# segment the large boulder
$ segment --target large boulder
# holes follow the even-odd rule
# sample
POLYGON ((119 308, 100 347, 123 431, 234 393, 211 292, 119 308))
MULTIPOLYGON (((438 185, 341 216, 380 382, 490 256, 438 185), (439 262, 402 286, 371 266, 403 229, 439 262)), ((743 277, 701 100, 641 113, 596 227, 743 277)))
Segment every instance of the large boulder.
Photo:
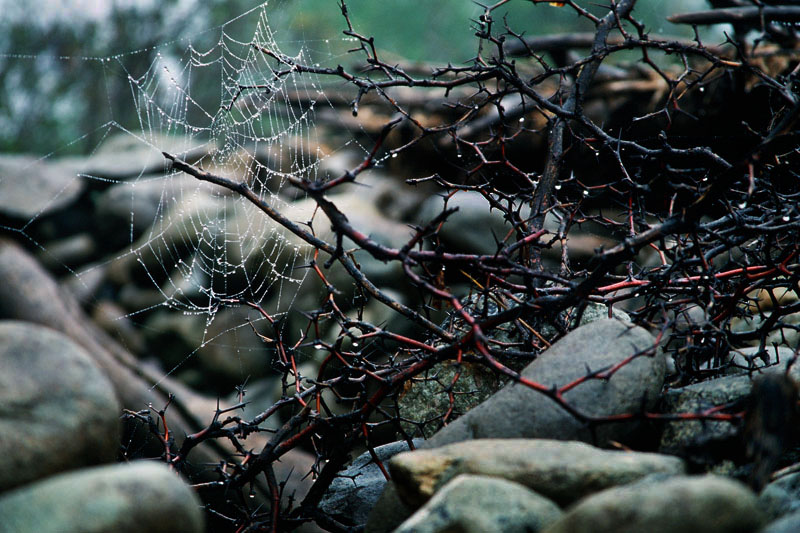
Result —
POLYGON ((39 325, 17 321, 0 321, 0 441, 0 492, 63 471, 115 460, 119 448, 121 408, 111 383, 85 350, 63 334, 39 325))
POLYGON ((141 461, 134 463, 91 468, 72 473, 63 474, 23 487, 0 496, 0 533, 34 532, 43 533, 79 532, 86 533, 140 533, 171 533, 177 531, 188 533, 201 533, 204 529, 204 520, 201 502, 192 489, 165 465, 141 461))
MULTIPOLYGON (((564 401, 577 412, 587 416, 602 417, 633 413, 652 408, 662 390, 665 371, 665 359, 663 353, 655 349, 655 338, 644 329, 616 319, 603 319, 582 326, 572 331, 541 354, 521 372, 522 377, 548 387, 562 387, 584 377, 590 372, 619 366, 608 379, 589 379, 564 393, 564 401)), ((641 424, 633 421, 602 425, 593 429, 545 394, 516 383, 510 383, 492 397, 434 435, 423 447, 430 448, 450 443, 480 438, 545 438, 594 442, 604 445, 610 441, 624 441, 632 437, 641 424)))
POLYGON ((547 533, 754 533, 764 524, 764 518, 758 508, 755 495, 744 485, 728 478, 711 475, 698 477, 681 476, 663 480, 646 480, 626 486, 608 489, 587 498, 573 507, 557 522, 544 531, 547 533))

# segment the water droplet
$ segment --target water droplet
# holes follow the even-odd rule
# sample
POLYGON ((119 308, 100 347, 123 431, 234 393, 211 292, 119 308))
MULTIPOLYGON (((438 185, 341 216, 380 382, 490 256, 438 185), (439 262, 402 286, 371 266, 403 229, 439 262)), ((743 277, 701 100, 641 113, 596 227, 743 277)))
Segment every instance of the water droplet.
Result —
POLYGON ((395 158, 399 155, 397 153, 393 153, 391 157, 394 158, 395 158))
POLYGON ((586 188, 583 192, 583 196, 589 196, 589 190, 587 189, 586 188))
POLYGON ((319 350, 323 349, 323 345, 320 343, 315 343, 314 346, 315 349, 319 350))
POLYGON ((738 206, 740 209, 744 209, 747 205, 747 203, 743 201, 744 202, 739 203, 738 206))
POLYGON ((705 87, 700 87, 699 90, 700 92, 704 92, 705 91, 705 87))
POLYGON ((782 221, 787 222, 789 222, 790 218, 790 216, 789 215, 785 215, 782 217, 782 221))
POLYGON ((556 184, 554 187, 555 190, 561 190, 562 186, 561 184, 556 184))
POLYGON ((526 120, 525 119, 524 117, 520 117, 519 122, 522 123, 526 120))

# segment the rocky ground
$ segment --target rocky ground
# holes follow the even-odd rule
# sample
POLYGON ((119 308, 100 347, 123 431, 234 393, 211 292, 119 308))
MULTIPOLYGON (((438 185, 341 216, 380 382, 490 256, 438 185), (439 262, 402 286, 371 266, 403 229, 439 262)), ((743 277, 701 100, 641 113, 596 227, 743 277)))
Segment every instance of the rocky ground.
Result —
MULTIPOLYGON (((178 440, 209 422, 219 399, 235 404, 234 386, 248 380, 247 419, 281 397, 280 381, 272 374, 260 340, 241 310, 223 309, 209 325, 204 315, 178 313, 164 304, 178 290, 189 292, 197 286, 176 287, 169 271, 160 280, 143 274, 174 268, 173 260, 192 261, 191 252, 175 251, 173 243, 194 239, 193 221, 238 216, 224 209, 228 199, 181 176, 163 179, 164 161, 148 147, 132 145, 121 152, 109 141, 107 149, 87 158, 37 160, 18 156, 0 156, 0 510, 0 531, 203 531, 206 520, 199 483, 194 489, 162 463, 141 459, 160 455, 164 444, 132 433, 120 415, 168 404, 168 393, 176 393, 176 407, 170 409, 170 428, 178 440)), ((742 428, 725 421, 675 420, 666 423, 643 420, 588 428, 544 396, 522 386, 504 383, 476 367, 461 378, 467 394, 457 410, 466 412, 443 428, 423 423, 441 410, 441 378, 421 382, 401 399, 401 409, 427 439, 389 444, 374 450, 392 477, 389 482, 369 453, 354 459, 327 491, 320 508, 346 527, 368 531, 431 532, 780 532, 800 531, 800 474, 790 468, 797 458, 791 446, 769 464, 781 474, 754 484, 756 470, 741 438, 742 428)), ((605 381, 595 380, 565 393, 569 404, 586 413, 603 416, 644 411, 671 414, 707 412, 715 407, 748 402, 754 385, 785 375, 784 363, 753 372, 747 350, 731 353, 728 375, 680 388, 669 385, 674 367, 664 350, 633 360, 605 381)), ((608 319, 604 308, 587 311, 579 325, 520 371, 523 376, 541 383, 564 385, 594 369, 605 368, 657 343, 655 333, 631 324, 623 311, 608 319)), ((348 189, 333 198, 356 226, 371 228, 381 241, 401 246, 408 236, 407 224, 432 218, 442 206, 440 197, 428 197, 424 189, 398 196, 393 179, 376 173, 364 179, 370 187, 348 189)), ((485 253, 506 229, 480 196, 465 193, 452 199, 461 209, 440 237, 456 250, 485 253)), ((277 474, 299 499, 308 490, 313 454, 298 449, 284 457, 277 474)), ((384 289, 403 297, 402 275, 393 267, 360 255, 363 270, 384 289)), ((194 464, 217 464, 229 450, 216 443, 195 449, 194 464)), ((571 252, 587 255, 609 237, 576 236, 571 252)), ((297 220, 307 216, 313 205, 286 192, 285 204, 297 220)), ((285 233, 260 235, 284 243, 276 253, 304 253, 285 233)), ((789 329, 780 340, 781 362, 790 359, 797 333, 789 329)), ((372 323, 395 321, 380 305, 368 309, 372 323)), ((299 306, 318 293, 303 283, 293 301, 299 306)), ((324 162, 332 170, 346 168, 353 161, 345 157, 324 162)), ((245 268, 254 258, 242 249, 232 265, 245 268)), ((275 293, 265 305, 280 305, 281 294, 275 293)), ((428 373, 447 377, 447 364, 428 373)), ((800 379, 796 365, 788 371, 790 380, 800 379)), ((269 242, 260 242, 254 250, 274 249, 269 242)))

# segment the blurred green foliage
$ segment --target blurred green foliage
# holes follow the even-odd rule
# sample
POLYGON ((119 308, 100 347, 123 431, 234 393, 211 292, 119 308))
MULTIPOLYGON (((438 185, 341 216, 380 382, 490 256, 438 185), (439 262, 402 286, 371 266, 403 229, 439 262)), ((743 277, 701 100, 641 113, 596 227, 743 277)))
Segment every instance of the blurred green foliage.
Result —
MULTIPOLYGON (((260 18, 259 2, 251 0, 171 0, 144 2, 110 2, 103 17, 83 17, 74 8, 71 17, 52 16, 44 23, 33 9, 28 15, 0 17, 0 151, 48 154, 86 153, 96 147, 113 123, 126 128, 138 129, 138 113, 127 76, 137 76, 151 68, 157 52, 186 65, 188 46, 201 51, 212 49, 223 35, 248 43, 260 18)), ((404 59, 434 63, 464 63, 476 56, 475 20, 483 10, 477 3, 467 0, 351 0, 347 3, 356 31, 376 38, 376 46, 387 61, 404 59)), ((296 54, 302 47, 315 61, 346 65, 360 59, 345 52, 352 43, 340 40, 345 25, 336 0, 270 0, 266 11, 268 22, 283 53, 296 54)), ((567 8, 515 0, 495 12, 496 30, 501 32, 504 21, 517 32, 532 35, 571 31, 591 31, 591 25, 567 8)), ((636 12, 655 33, 676 34, 680 29, 664 22, 665 15, 700 5, 703 0, 639 0, 636 12)), ((219 72, 209 68, 210 73, 192 88, 192 97, 211 109, 220 102, 219 72)), ((586 7, 600 14, 606 8, 587 0, 586 7)))

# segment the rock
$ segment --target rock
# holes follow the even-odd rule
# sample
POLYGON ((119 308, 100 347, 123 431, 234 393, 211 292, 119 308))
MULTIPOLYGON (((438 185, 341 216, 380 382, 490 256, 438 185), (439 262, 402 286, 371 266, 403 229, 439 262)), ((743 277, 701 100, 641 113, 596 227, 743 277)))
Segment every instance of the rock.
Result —
POLYGON ((24 532, 57 533, 73 531, 87 533, 136 533, 144 531, 169 533, 179 531, 187 533, 202 532, 204 528, 202 505, 192 489, 165 465, 149 462, 139 461, 134 463, 91 468, 56 476, 0 495, 0 533, 24 532))
MULTIPOLYGON (((747 375, 718 378, 680 388, 666 390, 663 396, 662 410, 666 413, 694 413, 732 402, 742 400, 748 396, 751 389, 751 380, 747 375)), ((678 453, 685 449, 699 444, 706 439, 720 439, 729 438, 737 434, 739 430, 736 426, 727 421, 682 420, 665 423, 660 443, 659 450, 668 453, 678 453)))
POLYGON ((698 477, 679 476, 664 480, 647 480, 629 485, 605 490, 583 500, 573 507, 557 522, 545 530, 546 533, 748 533, 756 531, 765 523, 754 494, 742 484, 727 478, 709 475, 698 477))
POLYGON ((266 321, 256 322, 248 319, 257 320, 256 312, 246 307, 226 308, 219 311, 207 327, 202 341, 194 346, 199 364, 209 377, 210 385, 215 386, 220 392, 231 390, 234 385, 242 383, 249 379, 257 379, 271 373, 270 362, 272 355, 267 346, 253 331, 253 327, 260 328, 262 334, 272 335, 272 328, 267 325, 266 321))
POLYGON ((0 492, 63 471, 115 460, 119 448, 121 408, 111 384, 84 349, 62 334, 45 327, 26 322, 0 320, 0 453, 0 492))
MULTIPOLYGON (((160 217, 134 242, 129 244, 129 251, 115 258, 109 263, 108 274, 110 280, 120 285, 140 280, 152 287, 153 283, 162 284, 167 276, 175 277, 173 271, 177 270, 185 277, 189 277, 203 266, 209 272, 217 267, 202 262, 222 255, 214 249, 213 243, 224 241, 226 203, 233 200, 226 197, 217 197, 198 190, 198 194, 191 194, 169 203, 160 217), (196 265, 191 258, 199 254, 196 265)), ((239 256, 231 256, 230 262, 239 262, 239 256)), ((125 239, 129 239, 129 229, 125 239)), ((231 245, 231 253, 236 253, 231 245)))
POLYGON ((46 162, 37 157, 18 155, 3 155, 0 159, 0 214, 24 221, 63 209, 76 200, 85 187, 85 181, 74 172, 60 165, 46 162))
POLYGON ((581 442, 569 442, 539 439, 482 439, 446 445, 439 448, 397 454, 389 463, 392 478, 403 501, 413 507, 421 506, 441 487, 456 476, 465 473, 500 477, 523 485, 563 506, 602 489, 631 482, 652 473, 684 474, 684 462, 677 457, 646 453, 602 450, 581 442))
POLYGON ((48 242, 45 248, 41 249, 37 254, 40 260, 46 267, 52 270, 64 269, 66 267, 72 267, 88 262, 96 250, 95 241, 92 236, 87 233, 80 233, 56 241, 48 242))
MULTIPOLYGON (((545 395, 522 385, 510 383, 489 399, 441 430, 425 443, 424 447, 434 447, 449 443, 478 438, 551 438, 565 440, 595 441, 589 428, 545 395)), ((588 369, 594 371, 610 367, 633 355, 654 348, 655 338, 644 329, 615 319, 602 319, 575 329, 542 353, 522 371, 522 377, 549 387, 566 385, 586 375, 588 369)), ((662 352, 658 351, 653 355, 645 355, 635 358, 615 372, 608 380, 589 380, 566 392, 563 397, 573 409, 591 416, 609 416, 618 414, 639 412, 644 408, 652 408, 663 386, 665 359, 662 352)), ((596 441, 600 444, 628 439, 642 426, 636 422, 600 425, 596 430, 596 441)))
POLYGON ((411 507, 404 503, 397 493, 395 483, 389 482, 370 513, 364 529, 365 533, 389 533, 393 531, 412 514, 415 508, 411 507))
MULTIPOLYGON (((164 406, 170 393, 175 394, 170 411, 170 430, 174 435, 189 434, 204 428, 217 408, 216 398, 206 397, 184 388, 168 376, 145 367, 90 320, 79 305, 32 257, 13 241, 0 238, 0 286, 4 295, 0 300, 0 318, 20 319, 47 326, 65 334, 82 346, 110 380, 122 406, 137 411, 147 405, 164 406)), ((197 447, 192 453, 197 464, 218 462, 221 458, 219 453, 209 447, 197 447)), ((148 439, 142 446, 152 446, 151 451, 157 455, 164 449, 153 439, 148 439)))
POLYGON ((445 533, 455 531, 462 533, 536 533, 557 520, 563 514, 556 504, 521 485, 510 481, 490 477, 469 475, 459 475, 444 486, 421 508, 395 530, 395 533, 445 533))
MULTIPOLYGON (((752 388, 752 379, 759 374, 751 376, 746 374, 721 377, 675 389, 668 389, 664 394, 662 400, 662 411, 666 413, 694 413, 731 403, 742 402, 748 397, 752 388)), ((729 422, 717 421, 684 420, 665 423, 662 435, 659 450, 668 453, 674 453, 697 445, 709 440, 727 439, 738 433, 739 429, 729 422)), ((781 363, 762 369, 762 372, 785 372, 787 359, 781 363)), ((796 381, 800 381, 800 365, 793 365, 790 370, 791 377, 796 381)))
POLYGON ((105 283, 107 266, 108 265, 96 263, 84 266, 80 271, 76 271, 61 281, 61 287, 83 305, 87 305, 96 300, 105 283))
MULTIPOLYGON (((484 196, 477 192, 461 192, 448 199, 447 208, 457 207, 458 211, 450 215, 439 231, 438 236, 449 250, 467 253, 488 254, 494 254, 498 249, 498 242, 502 242, 508 233, 513 230, 513 226, 505 220, 501 211, 492 208, 484 196)), ((418 224, 423 226, 440 214, 446 206, 440 196, 432 196, 423 203, 417 216, 418 224)), ((553 231, 557 230, 557 226, 547 228, 553 231)), ((512 235, 511 243, 515 240, 512 235)))
POLYGON ((117 339, 130 351, 136 354, 140 354, 144 352, 145 342, 142 333, 136 326, 124 309, 116 303, 110 300, 100 300, 92 307, 92 318, 96 324, 113 337, 117 339))
MULTIPOLYGON (((444 415, 449 412, 446 423, 452 422, 468 411, 486 400, 510 380, 506 377, 499 375, 491 369, 478 363, 463 362, 460 366, 451 360, 436 364, 428 371, 412 380, 398 398, 398 406, 403 419, 401 423, 405 431, 411 435, 428 438, 444 426, 444 415), (452 387, 454 393, 452 411, 448 391, 452 387), (454 378, 460 370, 459 378, 454 383, 454 378)), ((570 308, 561 314, 561 321, 573 328, 608 317, 608 307, 589 301, 578 321, 577 308, 570 308)), ((500 300, 499 294, 487 301, 481 294, 465 298, 465 305, 471 305, 482 317, 485 310, 487 317, 495 315, 501 310, 497 301, 502 301, 504 308, 511 303, 500 300)), ((508 343, 519 343, 524 341, 516 324, 505 324, 492 331, 492 336, 497 340, 508 343)), ((560 332, 549 322, 526 319, 527 324, 536 324, 535 329, 548 340, 556 337, 560 332)), ((500 362, 516 371, 522 370, 532 359, 501 357, 500 362)), ((462 325, 457 313, 450 313, 445 328, 462 325)), ((612 314, 616 319, 630 321, 629 314, 615 308, 612 314)))
POLYGON ((123 133, 111 136, 89 158, 66 158, 61 160, 79 168, 80 172, 93 176, 111 179, 128 179, 164 172, 169 168, 161 151, 167 151, 185 161, 193 163, 212 152, 215 147, 210 143, 202 143, 188 137, 160 135, 149 132, 143 132, 139 134, 123 133))
MULTIPOLYGON (((775 345, 793 348, 797 346, 800 339, 800 334, 797 329, 800 324, 800 313, 791 313, 780 317, 780 319, 772 328, 766 338, 766 346, 771 346, 775 345)), ((731 323, 731 331, 735 333, 744 334, 753 333, 763 327, 770 318, 772 313, 768 311, 755 314, 748 314, 744 317, 735 319, 731 323)), ((760 342, 760 338, 757 334, 755 338, 751 341, 752 346, 757 346, 760 342)))
POLYGON ((800 511, 800 473, 793 473, 782 477, 766 485, 758 497, 759 502, 759 506, 769 518, 776 519, 788 514, 800 511))
POLYGON ((729 375, 745 374, 755 370, 781 363, 786 363, 794 354, 794 349, 784 346, 767 347, 764 353, 760 352, 758 347, 747 347, 730 352, 728 358, 729 365, 724 372, 729 375), (765 363, 764 356, 769 360, 765 363))
POLYGON ((758 533, 795 533, 800 531, 800 511, 796 510, 795 511, 769 524, 758 533))
POLYGON ((135 242, 145 231, 158 223, 159 219, 174 206, 185 203, 189 199, 197 195, 224 194, 224 190, 186 175, 165 176, 161 174, 151 176, 147 176, 116 184, 99 194, 94 198, 96 220, 103 222, 96 227, 102 234, 105 246, 112 248, 135 242))
POLYGON ((444 416, 449 412, 446 422, 452 422, 477 405, 490 398, 507 380, 502 379, 498 374, 480 364, 467 362, 460 364, 453 361, 445 361, 435 365, 428 371, 412 380, 398 398, 399 411, 403 419, 401 423, 405 431, 411 435, 419 435, 429 438, 442 427, 445 421, 444 416), (452 412, 448 391, 452 388, 453 395, 452 412), (453 381, 458 373, 458 380, 453 381))
MULTIPOLYGON (((369 452, 365 452, 358 457, 345 470, 341 471, 331 484, 319 505, 320 510, 341 523, 353 526, 362 525, 366 523, 369 514, 381 495, 387 482, 385 477, 369 452)), ((409 450, 407 442, 399 441, 374 448, 374 450, 380 460, 385 462, 398 453, 409 450)), ((420 444, 418 439, 414 445, 420 444)))

